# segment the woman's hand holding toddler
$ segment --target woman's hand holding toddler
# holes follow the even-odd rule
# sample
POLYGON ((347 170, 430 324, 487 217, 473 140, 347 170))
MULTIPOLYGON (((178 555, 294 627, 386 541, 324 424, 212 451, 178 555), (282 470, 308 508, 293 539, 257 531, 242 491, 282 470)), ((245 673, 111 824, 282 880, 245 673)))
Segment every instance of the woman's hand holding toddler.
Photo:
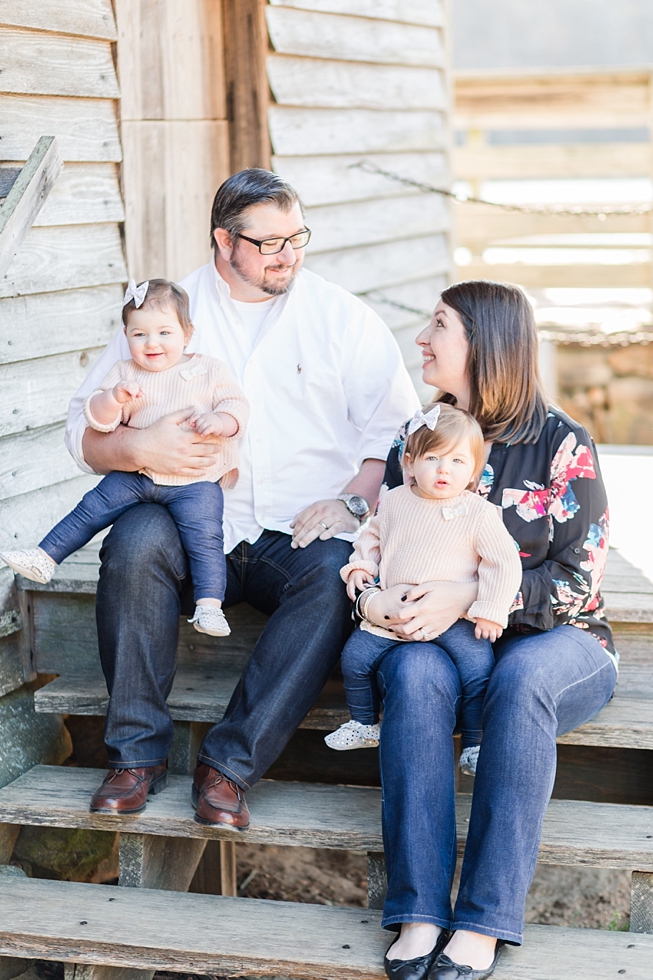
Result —
POLYGON ((475 637, 478 639, 489 639, 492 643, 502 636, 503 628, 495 622, 481 618, 476 618, 475 637))
POLYGON ((351 571, 347 580, 347 594, 352 601, 355 601, 357 592, 360 592, 367 588, 375 585, 375 579, 370 573, 362 569, 355 569, 351 571))

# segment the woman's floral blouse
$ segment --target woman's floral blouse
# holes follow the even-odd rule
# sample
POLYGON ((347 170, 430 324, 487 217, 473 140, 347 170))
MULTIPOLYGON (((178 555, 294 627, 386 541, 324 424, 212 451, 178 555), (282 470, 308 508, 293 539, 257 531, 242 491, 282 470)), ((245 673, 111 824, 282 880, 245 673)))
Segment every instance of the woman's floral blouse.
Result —
MULTIPOLYGON (((608 506, 594 445, 587 431, 559 410, 551 408, 537 444, 494 444, 477 491, 502 510, 504 523, 519 549, 523 570, 522 586, 511 610, 509 624, 518 631, 548 630, 565 623, 590 631, 616 660, 611 631, 604 613, 600 587, 608 552, 608 506)), ((389 489, 403 483, 401 463, 406 434, 406 425, 400 431, 388 456, 384 482, 389 489)))

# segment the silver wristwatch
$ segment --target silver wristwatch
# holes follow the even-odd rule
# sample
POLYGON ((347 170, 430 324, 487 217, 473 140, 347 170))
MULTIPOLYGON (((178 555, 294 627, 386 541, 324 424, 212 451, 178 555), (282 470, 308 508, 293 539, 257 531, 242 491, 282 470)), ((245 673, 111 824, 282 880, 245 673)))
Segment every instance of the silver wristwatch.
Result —
POLYGON ((362 496, 351 493, 345 493, 338 496, 337 499, 342 501, 345 505, 347 509, 352 515, 358 519, 361 524, 366 520, 370 512, 369 504, 362 496))

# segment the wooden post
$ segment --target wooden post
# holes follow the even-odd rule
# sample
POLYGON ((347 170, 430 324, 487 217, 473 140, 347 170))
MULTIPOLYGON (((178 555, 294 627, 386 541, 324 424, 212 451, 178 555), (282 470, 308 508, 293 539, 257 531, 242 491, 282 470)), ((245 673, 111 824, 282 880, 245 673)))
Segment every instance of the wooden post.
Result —
POLYGON ((168 768, 171 773, 186 775, 193 772, 197 763, 197 754, 207 728, 206 723, 186 721, 175 721, 174 726, 174 731, 172 743, 168 755, 168 768))
POLYGON ((22 629, 20 640, 20 657, 24 681, 28 682, 36 679, 34 644, 34 629, 31 592, 18 588, 17 592, 22 629))
POLYGON ((387 878, 385 862, 385 857, 383 852, 367 852, 368 879, 368 907, 372 909, 382 909, 383 907, 387 890, 387 878))
POLYGON ((653 933, 653 873, 647 872, 634 871, 632 875, 631 890, 631 902, 630 931, 636 933, 653 933))
POLYGON ((234 841, 222 840, 209 840, 188 890, 195 893, 232 896, 237 897, 237 874, 236 845, 234 841))
POLYGON ((4 275, 43 205, 63 165, 55 136, 43 136, 39 140, 13 185, 0 209, 0 276, 4 275))
POLYGON ((119 845, 119 885, 125 887, 138 887, 186 892, 190 885, 206 845, 206 840, 187 838, 172 838, 141 834, 121 833, 119 845))
POLYGON ((264 0, 223 0, 225 51, 225 67, 230 154, 230 168, 232 173, 251 167, 270 169, 270 142, 268 130, 267 113, 269 100, 266 61, 268 46, 264 0))

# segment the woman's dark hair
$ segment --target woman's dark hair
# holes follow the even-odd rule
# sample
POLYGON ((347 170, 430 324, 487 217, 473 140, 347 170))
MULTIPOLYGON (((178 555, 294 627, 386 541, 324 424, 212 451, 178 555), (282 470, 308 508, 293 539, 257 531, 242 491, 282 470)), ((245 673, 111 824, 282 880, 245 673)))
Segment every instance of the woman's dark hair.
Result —
MULTIPOLYGON (((512 285, 483 280, 455 283, 442 292, 440 300, 461 316, 469 344, 468 369, 470 388, 469 412, 478 420, 487 441, 507 443, 532 443, 538 440, 549 410, 538 369, 538 339, 532 307, 522 290, 512 285)), ((444 392, 437 400, 455 405, 454 397, 444 392)))
POLYGON ((219 187, 212 205, 210 238, 214 251, 217 247, 213 232, 220 227, 228 231, 232 239, 241 233, 246 223, 246 211, 253 206, 264 203, 273 203, 281 210, 287 212, 298 202, 303 213, 303 207, 298 194, 291 185, 275 173, 259 168, 251 168, 238 172, 230 177, 219 187))
MULTIPOLYGON (((164 311, 173 310, 177 316, 187 342, 192 335, 194 330, 190 317, 188 296, 184 289, 175 283, 164 279, 150 279, 145 298, 139 309, 151 307, 164 311)), ((132 298, 122 309, 122 320, 125 327, 127 326, 130 314, 136 309, 135 303, 132 298)))

